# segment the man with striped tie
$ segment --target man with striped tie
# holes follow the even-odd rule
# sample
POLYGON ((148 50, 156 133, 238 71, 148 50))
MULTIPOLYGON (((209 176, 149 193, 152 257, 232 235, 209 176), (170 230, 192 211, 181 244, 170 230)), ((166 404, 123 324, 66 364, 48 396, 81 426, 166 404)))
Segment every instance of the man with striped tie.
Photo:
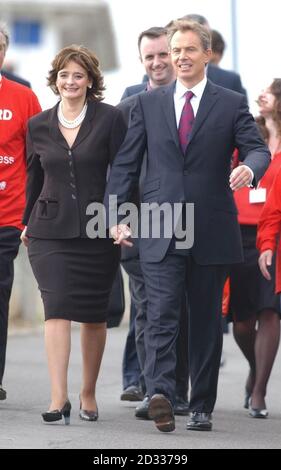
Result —
MULTIPOLYGON (((165 213, 160 211, 160 236, 141 237, 139 241, 140 257, 148 301, 145 335, 147 358, 144 374, 148 392, 151 397, 149 413, 159 431, 168 432, 175 430, 175 420, 172 406, 175 394, 175 344, 179 326, 181 292, 184 287, 187 292, 189 315, 189 351, 191 386, 190 410, 191 416, 187 424, 187 430, 211 431, 212 427, 212 413, 216 400, 218 376, 222 344, 221 315, 222 292, 229 265, 242 261, 242 249, 236 211, 232 191, 251 184, 256 185, 268 166, 270 159, 269 153, 248 110, 245 96, 215 85, 206 78, 205 69, 211 55, 210 32, 198 23, 181 20, 173 23, 169 36, 171 57, 177 76, 177 81, 166 87, 162 87, 150 92, 137 95, 130 117, 130 125, 124 143, 115 158, 105 200, 110 212, 129 199, 132 182, 138 178, 144 151, 147 150, 147 171, 140 200, 154 207, 169 204, 174 218, 176 228, 179 215, 175 208, 182 203, 182 212, 186 217, 186 226, 190 226, 189 214, 186 210, 186 203, 194 203, 194 244, 188 249, 175 235, 165 236, 165 213), (231 159, 234 147, 238 148, 241 165, 231 172, 231 159), (109 194, 117 195, 117 205, 111 207, 107 201, 109 194)), ((111 233, 117 244, 130 244, 128 226, 123 223, 120 215, 117 225, 111 226, 111 233)), ((155 213, 151 210, 149 222, 153 226, 155 213)))

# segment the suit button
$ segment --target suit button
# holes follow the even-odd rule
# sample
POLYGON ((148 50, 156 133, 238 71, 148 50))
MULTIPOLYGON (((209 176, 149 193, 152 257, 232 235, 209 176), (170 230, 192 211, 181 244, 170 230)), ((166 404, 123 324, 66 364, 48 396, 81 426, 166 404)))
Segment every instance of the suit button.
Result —
POLYGON ((70 157, 72 154, 72 153, 69 149, 68 154, 70 157))
POLYGON ((70 175, 73 179, 74 177, 74 176, 73 172, 70 172, 70 175))
POLYGON ((72 195, 72 199, 76 200, 76 197, 73 193, 72 195))
POLYGON ((69 164, 71 167, 72 165, 72 161, 70 159, 69 164))
POLYGON ((75 189, 76 187, 77 186, 73 183, 70 183, 70 186, 75 189))

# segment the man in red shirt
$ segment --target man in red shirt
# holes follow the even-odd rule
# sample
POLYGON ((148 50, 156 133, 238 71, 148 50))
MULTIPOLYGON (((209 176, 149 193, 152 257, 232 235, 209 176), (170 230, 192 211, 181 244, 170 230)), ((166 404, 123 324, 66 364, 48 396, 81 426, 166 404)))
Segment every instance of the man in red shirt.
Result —
POLYGON ((2 387, 2 381, 4 373, 6 353, 9 303, 14 274, 13 262, 18 252, 20 241, 20 235, 23 228, 21 221, 23 211, 25 204, 25 181, 26 177, 25 146, 26 125, 29 118, 42 110, 35 94, 28 88, 8 79, 1 75, 1 70, 9 41, 8 33, 4 25, 0 24, 0 400, 6 399, 6 392, 2 387))

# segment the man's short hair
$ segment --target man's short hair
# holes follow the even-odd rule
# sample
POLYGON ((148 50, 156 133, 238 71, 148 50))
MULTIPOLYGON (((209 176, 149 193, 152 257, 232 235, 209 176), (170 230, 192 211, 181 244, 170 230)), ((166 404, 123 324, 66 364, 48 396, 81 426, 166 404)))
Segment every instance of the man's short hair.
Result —
POLYGON ((143 37, 147 37, 151 39, 155 39, 167 34, 167 29, 163 27, 152 27, 140 33, 139 37, 138 38, 138 48, 140 52, 140 47, 143 37))
POLYGON ((183 32, 190 31, 194 32, 199 37, 204 51, 211 48, 211 36, 210 31, 207 27, 202 25, 197 22, 193 22, 181 19, 173 21, 172 27, 168 29, 168 40, 170 45, 172 38, 177 31, 183 32))
POLYGON ((209 26, 208 20, 202 15, 198 14, 188 14, 184 16, 179 19, 184 20, 195 22, 196 22, 206 27, 210 27, 209 26))

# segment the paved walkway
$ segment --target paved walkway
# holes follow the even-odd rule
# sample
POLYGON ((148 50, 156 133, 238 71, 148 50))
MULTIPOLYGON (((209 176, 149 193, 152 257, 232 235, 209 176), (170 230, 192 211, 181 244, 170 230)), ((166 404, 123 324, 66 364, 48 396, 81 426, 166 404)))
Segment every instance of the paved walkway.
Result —
POLYGON ((85 423, 78 419, 78 399, 81 370, 78 329, 74 329, 69 377, 69 395, 73 408, 70 427, 61 424, 47 425, 42 423, 40 413, 47 409, 49 398, 49 388, 43 338, 43 332, 28 334, 14 334, 9 337, 5 385, 8 393, 8 399, 0 403, 0 449, 212 449, 253 448, 264 449, 281 448, 281 353, 277 358, 268 389, 267 405, 271 416, 266 420, 254 420, 247 416, 247 411, 242 408, 245 378, 247 374, 247 367, 230 334, 225 336, 225 345, 226 365, 221 369, 218 400, 214 416, 214 430, 209 433, 185 431, 186 417, 176 417, 176 432, 167 434, 159 433, 152 423, 134 419, 134 404, 119 401, 121 389, 121 357, 126 334, 126 325, 119 328, 110 330, 99 382, 97 395, 100 417, 99 421, 94 423, 85 423))

